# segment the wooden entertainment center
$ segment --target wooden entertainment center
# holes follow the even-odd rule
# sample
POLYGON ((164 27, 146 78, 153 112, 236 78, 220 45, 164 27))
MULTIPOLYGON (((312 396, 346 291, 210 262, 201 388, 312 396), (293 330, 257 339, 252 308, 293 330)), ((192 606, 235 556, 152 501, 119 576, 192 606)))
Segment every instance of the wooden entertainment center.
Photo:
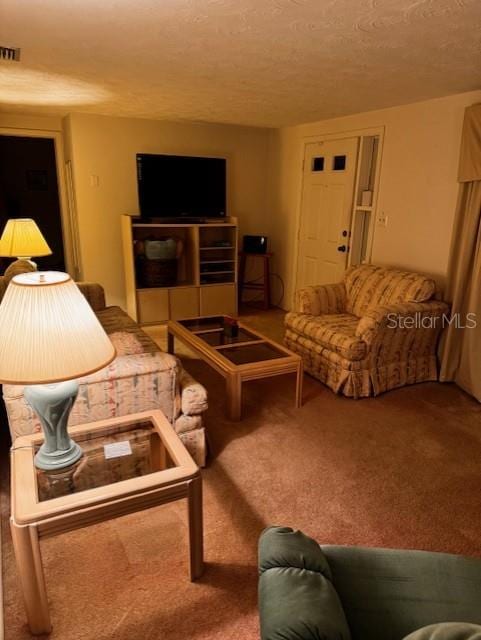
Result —
POLYGON ((235 315, 237 311, 237 272, 238 234, 237 219, 232 217, 225 220, 194 224, 173 223, 165 224, 149 223, 136 216, 123 215, 121 221, 127 306, 128 314, 140 324, 155 324, 170 320, 215 315, 235 315), (163 240, 169 238, 174 239, 183 247, 177 263, 175 283, 157 286, 146 286, 139 269, 140 259, 145 260, 142 248, 146 241, 163 240))

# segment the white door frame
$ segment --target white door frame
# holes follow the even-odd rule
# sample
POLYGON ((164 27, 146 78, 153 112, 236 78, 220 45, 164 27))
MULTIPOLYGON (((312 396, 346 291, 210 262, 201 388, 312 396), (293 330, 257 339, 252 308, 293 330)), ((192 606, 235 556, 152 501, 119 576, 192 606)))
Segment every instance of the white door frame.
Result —
POLYGON ((61 131, 51 130, 30 129, 6 127, 0 127, 0 135, 20 137, 43 138, 52 139, 54 143, 60 211, 65 263, 66 271, 75 279, 79 279, 81 274, 79 261, 78 238, 75 233, 76 225, 73 219, 74 211, 70 210, 67 194, 64 153, 63 146, 63 136, 61 131))
MULTIPOLYGON (((301 142, 302 150, 299 169, 301 174, 301 178, 296 211, 296 228, 294 252, 294 263, 291 270, 294 284, 292 295, 294 296, 297 289, 298 264, 300 247, 300 238, 302 209, 303 187, 303 183, 304 179, 303 172, 306 147, 309 143, 340 140, 348 138, 367 136, 379 136, 379 162, 378 160, 379 171, 376 178, 377 186, 373 202, 373 215, 375 220, 380 180, 382 161, 383 143, 385 130, 385 126, 378 126, 361 129, 349 130, 335 133, 315 134, 303 137, 301 142)), ((373 224, 369 243, 371 248, 373 244, 375 224, 373 224)), ((359 156, 357 161, 356 172, 359 167, 359 156)))

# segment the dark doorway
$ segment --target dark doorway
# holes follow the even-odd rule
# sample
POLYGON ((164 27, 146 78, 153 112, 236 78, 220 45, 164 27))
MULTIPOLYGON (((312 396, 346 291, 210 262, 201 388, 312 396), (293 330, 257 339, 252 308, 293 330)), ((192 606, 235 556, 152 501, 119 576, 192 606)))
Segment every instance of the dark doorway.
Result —
MULTIPOLYGON (((54 139, 44 138, 0 135, 0 235, 9 218, 30 218, 34 219, 52 250, 52 256, 32 258, 38 265, 39 270, 56 270, 65 271, 64 252, 54 139)), ((2 273, 12 260, 0 257, 0 272, 2 273)))

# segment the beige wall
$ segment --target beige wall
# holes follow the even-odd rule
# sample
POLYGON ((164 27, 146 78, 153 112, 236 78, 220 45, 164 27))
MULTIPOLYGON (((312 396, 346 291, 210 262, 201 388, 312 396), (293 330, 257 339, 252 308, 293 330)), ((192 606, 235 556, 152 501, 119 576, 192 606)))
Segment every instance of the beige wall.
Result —
POLYGON ((19 114, 11 114, 4 112, 0 112, 0 128, 15 129, 25 129, 51 131, 62 131, 62 120, 60 117, 50 116, 23 115, 19 114))
POLYGON ((241 233, 270 233, 269 221, 266 216, 267 170, 269 131, 265 129, 234 126, 156 121, 77 114, 72 114, 65 119, 66 156, 72 160, 78 217, 81 254, 84 279, 101 282, 105 287, 109 304, 125 305, 125 297, 120 229, 121 214, 138 212, 135 154, 141 152, 220 156, 228 158, 228 175, 229 213, 239 217, 241 233), (91 186, 90 179, 92 175, 99 178, 99 186, 91 186))
POLYGON ((456 175, 463 116, 465 107, 481 100, 481 91, 477 91, 419 103, 272 131, 270 149, 270 176, 271 208, 276 217, 272 233, 272 245, 276 255, 276 268, 285 281, 286 289, 283 306, 289 308, 295 287, 296 237, 299 212, 303 147, 307 137, 350 132, 375 127, 385 127, 385 133, 378 206, 388 217, 388 227, 376 226, 372 261, 431 273, 442 283, 446 275, 457 190, 456 175))

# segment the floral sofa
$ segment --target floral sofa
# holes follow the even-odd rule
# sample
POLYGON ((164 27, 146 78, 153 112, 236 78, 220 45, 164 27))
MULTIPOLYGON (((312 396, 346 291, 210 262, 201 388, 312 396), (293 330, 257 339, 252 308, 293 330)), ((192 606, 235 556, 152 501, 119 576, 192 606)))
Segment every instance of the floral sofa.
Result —
MULTIPOLYGON (((106 307, 103 288, 99 284, 79 283, 78 286, 89 302, 117 350, 117 356, 113 362, 102 370, 79 379, 79 393, 69 419, 70 426, 153 409, 160 409, 171 423, 186 447, 199 466, 205 465, 206 443, 202 415, 207 407, 206 390, 188 374, 174 356, 161 352, 157 346, 123 310, 115 306, 106 307)), ((11 435, 13 442, 18 436, 40 431, 41 427, 37 416, 23 398, 23 386, 3 385, 3 393, 11 435)), ((6 282, 0 277, 0 299, 6 287, 6 282)))
POLYGON ((347 270, 341 283, 308 287, 296 292, 295 309, 287 314, 285 320, 285 342, 288 348, 302 356, 305 370, 338 393, 355 398, 374 395, 409 384, 438 379, 436 348, 444 317, 449 311, 448 304, 437 299, 436 283, 424 275, 369 265, 361 265, 347 270))

